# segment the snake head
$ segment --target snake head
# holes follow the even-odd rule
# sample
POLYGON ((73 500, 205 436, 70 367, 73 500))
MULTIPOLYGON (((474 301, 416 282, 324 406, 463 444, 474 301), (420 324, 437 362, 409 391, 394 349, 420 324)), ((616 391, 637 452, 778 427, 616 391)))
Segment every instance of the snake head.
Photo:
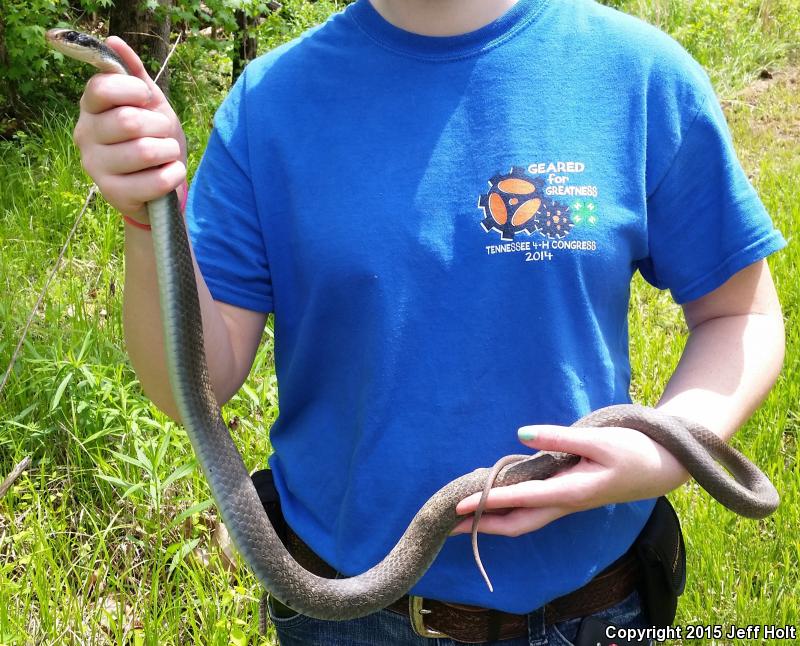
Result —
POLYGON ((46 31, 45 38, 49 46, 67 56, 90 64, 104 72, 115 73, 126 73, 127 69, 115 52, 110 49, 98 39, 90 35, 67 28, 57 28, 46 31))

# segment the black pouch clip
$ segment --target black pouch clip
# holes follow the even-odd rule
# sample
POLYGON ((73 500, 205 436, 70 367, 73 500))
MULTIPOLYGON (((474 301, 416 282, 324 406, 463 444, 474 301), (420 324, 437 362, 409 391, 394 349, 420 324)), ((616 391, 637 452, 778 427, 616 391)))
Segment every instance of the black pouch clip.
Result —
POLYGON ((273 475, 271 469, 265 469, 254 472, 251 477, 260 500, 269 518, 270 522, 283 543, 286 544, 286 523, 281 508, 278 493, 274 483, 273 475))
POLYGON ((683 593, 686 581, 686 558, 685 547, 678 517, 672 506, 664 496, 657 499, 654 510, 635 543, 635 548, 641 564, 643 573, 639 591, 645 610, 652 625, 658 627, 667 627, 672 625, 676 614, 678 597, 683 593))
MULTIPOLYGON (((263 507, 269 518, 270 522, 283 543, 287 545, 287 526, 281 509, 279 496, 275 486, 272 471, 268 468, 251 473, 251 478, 263 507)), ((259 634, 266 637, 269 613, 268 608, 270 601, 269 591, 264 590, 259 605, 259 634)))

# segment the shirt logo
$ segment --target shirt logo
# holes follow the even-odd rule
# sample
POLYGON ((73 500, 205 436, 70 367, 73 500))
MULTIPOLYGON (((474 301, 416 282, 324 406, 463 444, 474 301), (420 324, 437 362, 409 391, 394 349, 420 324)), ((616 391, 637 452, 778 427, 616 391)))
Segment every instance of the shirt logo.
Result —
POLYGON ((526 251, 531 260, 553 260, 552 250, 596 251, 595 240, 569 242, 564 241, 576 228, 593 227, 598 223, 597 205, 592 199, 598 196, 597 186, 582 184, 576 181, 585 170, 585 163, 576 161, 534 162, 526 167, 512 167, 509 172, 498 174, 490 179, 487 192, 479 196, 477 207, 483 211, 483 219, 480 223, 485 233, 496 232, 504 244, 486 246, 489 254, 526 251), (521 242, 514 239, 522 235, 529 237, 521 242))

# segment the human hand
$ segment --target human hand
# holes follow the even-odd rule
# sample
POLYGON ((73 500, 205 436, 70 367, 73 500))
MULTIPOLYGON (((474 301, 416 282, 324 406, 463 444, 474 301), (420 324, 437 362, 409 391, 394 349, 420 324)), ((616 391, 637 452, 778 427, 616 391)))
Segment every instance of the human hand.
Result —
POLYGON ((98 73, 89 80, 80 102, 80 115, 74 131, 74 140, 80 151, 83 166, 109 203, 122 213, 142 221, 148 220, 144 203, 167 194, 186 180, 186 140, 177 116, 159 88, 149 77, 136 53, 121 39, 111 36, 105 43, 120 55, 133 75, 98 73))
MULTIPOLYGON (((492 489, 486 499, 486 511, 479 522, 478 530, 485 533, 515 536, 536 530, 565 515, 606 505, 656 497, 665 494, 685 482, 690 476, 670 453, 638 431, 619 427, 589 428, 537 425, 520 428, 520 440, 529 447, 544 450, 572 453, 583 457, 576 465, 546 480, 530 481, 492 489)), ((471 515, 456 526, 452 534, 470 533, 473 515, 481 496, 479 492, 461 501, 455 509, 459 515, 471 515)))

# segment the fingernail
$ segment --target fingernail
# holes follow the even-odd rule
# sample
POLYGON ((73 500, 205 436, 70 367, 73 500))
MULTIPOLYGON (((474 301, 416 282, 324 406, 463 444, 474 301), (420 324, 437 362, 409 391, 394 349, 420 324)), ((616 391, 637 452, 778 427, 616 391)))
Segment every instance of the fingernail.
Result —
POLYGON ((535 440, 538 434, 534 427, 530 426, 520 427, 518 431, 518 436, 520 440, 530 441, 535 440))

